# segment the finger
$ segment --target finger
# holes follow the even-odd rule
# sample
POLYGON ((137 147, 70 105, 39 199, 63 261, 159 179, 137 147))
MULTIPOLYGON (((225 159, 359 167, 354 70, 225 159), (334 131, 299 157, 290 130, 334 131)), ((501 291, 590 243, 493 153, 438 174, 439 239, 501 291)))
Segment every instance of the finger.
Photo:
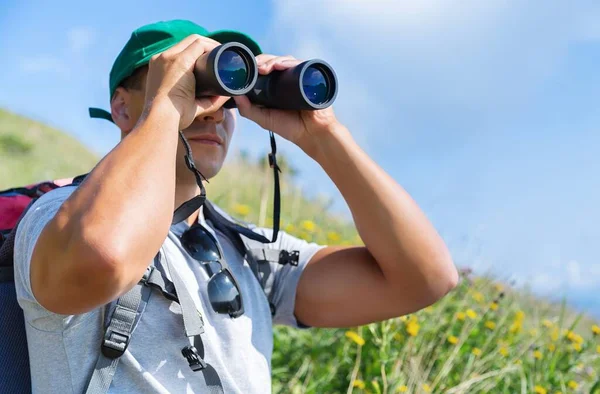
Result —
POLYGON ((181 52, 180 56, 183 56, 187 65, 194 65, 197 59, 205 53, 211 51, 219 45, 221 45, 216 42, 211 42, 206 40, 198 39, 193 41, 190 45, 181 52))
POLYGON ((272 130, 272 114, 270 109, 257 106, 252 104, 249 99, 245 96, 234 96, 235 101, 240 115, 255 122, 260 126, 268 130, 272 130))
POLYGON ((303 62, 302 61, 294 59, 291 59, 280 62, 274 63, 271 70, 275 70, 280 71, 295 67, 296 66, 303 62))
POLYGON ((169 48, 162 52, 163 57, 164 56, 171 56, 181 52, 185 49, 191 44, 195 41, 201 39, 201 36, 197 34, 193 34, 188 36, 173 46, 169 48))
POLYGON ((279 64, 288 61, 293 61, 297 60, 294 57, 290 56, 284 56, 282 57, 277 57, 268 61, 259 67, 259 73, 264 75, 268 74, 272 71, 275 64, 279 64))
POLYGON ((205 43, 207 47, 211 48, 211 49, 221 44, 213 39, 196 34, 191 34, 178 43, 172 47, 168 49, 163 52, 165 56, 171 56, 184 51, 191 46, 192 43, 198 42, 205 43))
POLYGON ((256 57, 256 61, 258 66, 265 63, 270 60, 277 57, 278 56, 267 54, 261 54, 257 56, 256 57))
POLYGON ((214 112, 223 106, 230 98, 226 96, 213 96, 211 97, 196 98, 196 105, 195 118, 205 113, 214 112))

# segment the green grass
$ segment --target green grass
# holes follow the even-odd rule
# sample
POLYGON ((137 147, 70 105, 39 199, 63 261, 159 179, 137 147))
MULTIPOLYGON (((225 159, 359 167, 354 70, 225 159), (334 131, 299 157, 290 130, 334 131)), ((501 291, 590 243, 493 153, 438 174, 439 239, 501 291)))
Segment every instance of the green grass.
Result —
MULTIPOLYGON (((474 276, 465 270, 456 289, 436 304, 412 315, 348 329, 320 329, 296 330, 283 327, 276 327, 273 360, 273 392, 278 393, 505 393, 600 393, 600 329, 595 322, 567 308, 565 303, 557 305, 535 297, 522 289, 515 289, 497 278, 474 276)), ((47 179, 73 176, 89 170, 98 159, 74 140, 56 130, 0 110, 0 189, 47 179)), ((263 226, 272 226, 272 170, 239 154, 206 186, 209 198, 240 219, 263 226)), ((353 224, 328 212, 329 201, 307 198, 283 172, 281 229, 306 240, 331 244, 353 245, 362 243, 353 224)))
POLYGON ((0 190, 19 185, 27 184, 44 180, 70 177, 90 171, 99 159, 75 139, 57 130, 7 111, 0 109, 0 190))

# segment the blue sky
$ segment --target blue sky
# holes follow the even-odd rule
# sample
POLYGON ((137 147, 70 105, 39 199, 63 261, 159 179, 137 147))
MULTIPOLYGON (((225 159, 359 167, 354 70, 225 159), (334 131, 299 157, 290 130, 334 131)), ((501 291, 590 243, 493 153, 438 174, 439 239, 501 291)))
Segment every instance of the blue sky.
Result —
MULTIPOLYGON (((4 54, 0 72, 0 105, 71 133, 100 154, 104 154, 118 142, 118 131, 107 122, 87 118, 88 106, 108 107, 108 74, 113 61, 132 30, 148 22, 176 18, 191 19, 211 30, 224 28, 239 29, 257 38, 265 52, 307 58, 319 57, 329 62, 336 70, 341 84, 335 111, 364 149, 416 199, 447 241, 457 264, 515 279, 519 285, 529 285, 539 294, 568 298, 575 306, 600 316, 600 298, 593 293, 600 285, 599 242, 600 202, 600 76, 597 71, 600 60, 600 3, 589 0, 574 2, 555 1, 453 0, 388 1, 380 0, 303 0, 204 2, 54 2, 5 0, 0 18, 0 53, 4 54)), ((305 188, 334 197, 336 209, 347 213, 342 198, 320 167, 297 148, 279 139, 280 148, 301 170, 300 182, 305 188)), ((249 122, 241 120, 233 147, 249 149, 254 155, 263 154, 268 146, 268 134, 249 122)))

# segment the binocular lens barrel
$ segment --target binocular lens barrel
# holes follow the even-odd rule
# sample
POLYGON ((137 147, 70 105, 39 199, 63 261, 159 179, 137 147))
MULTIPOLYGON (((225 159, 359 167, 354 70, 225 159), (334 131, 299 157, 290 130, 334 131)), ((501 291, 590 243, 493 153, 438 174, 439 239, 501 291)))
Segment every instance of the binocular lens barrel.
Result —
MULTIPOLYGON (((259 75, 255 57, 248 47, 240 43, 234 42, 221 45, 200 57, 195 64, 194 74, 196 78, 196 97, 246 95, 252 103, 270 108, 300 110, 313 110, 326 108, 333 103, 337 95, 337 77, 332 68, 324 61, 317 59, 306 61, 292 68, 282 71, 273 71, 267 75, 259 75)), ((235 100, 230 100, 225 104, 225 108, 235 108, 235 100)))
POLYGON ((246 94, 252 103, 271 108, 299 110, 314 110, 326 108, 332 104, 337 95, 337 78, 332 68, 324 61, 316 59, 314 60, 306 61, 292 68, 281 71, 273 71, 267 75, 259 75, 254 88, 246 94))
POLYGON ((221 45, 209 52, 201 56, 196 62, 194 69, 194 73, 196 80, 196 97, 209 96, 227 96, 244 95, 253 88, 258 76, 258 70, 255 58, 250 49, 241 43, 234 42, 221 45))

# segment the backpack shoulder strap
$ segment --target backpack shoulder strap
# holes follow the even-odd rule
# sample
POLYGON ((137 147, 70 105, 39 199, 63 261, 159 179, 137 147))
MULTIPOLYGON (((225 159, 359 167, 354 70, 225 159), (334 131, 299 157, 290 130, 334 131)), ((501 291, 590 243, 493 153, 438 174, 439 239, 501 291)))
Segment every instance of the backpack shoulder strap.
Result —
POLYGON ((144 278, 129 291, 114 302, 105 306, 105 327, 104 336, 101 347, 94 370, 85 392, 87 394, 103 394, 107 393, 114 377, 120 358, 126 350, 130 342, 131 336, 144 310, 150 294, 150 288, 143 285, 150 270, 147 270, 144 278))

